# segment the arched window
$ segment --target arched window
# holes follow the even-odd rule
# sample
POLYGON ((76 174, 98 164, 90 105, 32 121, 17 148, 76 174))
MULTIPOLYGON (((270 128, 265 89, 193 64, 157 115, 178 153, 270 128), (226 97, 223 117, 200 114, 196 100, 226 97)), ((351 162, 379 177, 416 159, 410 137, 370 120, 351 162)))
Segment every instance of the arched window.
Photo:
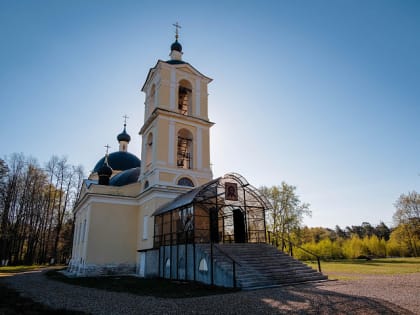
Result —
POLYGON ((203 272, 207 272, 208 270, 208 266, 207 262, 205 258, 202 258, 199 263, 199 271, 203 272))
POLYGON ((194 184, 191 179, 190 179, 186 177, 181 177, 183 178, 179 179, 177 184, 181 186, 195 187, 194 186, 194 184))
POLYGON ((192 101, 192 88, 191 84, 187 81, 185 80, 181 80, 179 84, 178 91, 178 112, 183 115, 190 115, 191 113, 192 101))
POLYGON ((147 137, 146 146, 146 167, 151 164, 152 160, 152 156, 153 142, 153 134, 151 133, 149 133, 147 137))
POLYGON ((180 168, 188 169, 192 169, 193 167, 192 161, 193 143, 193 138, 191 132, 185 129, 181 129, 178 133, 177 152, 177 166, 180 168))

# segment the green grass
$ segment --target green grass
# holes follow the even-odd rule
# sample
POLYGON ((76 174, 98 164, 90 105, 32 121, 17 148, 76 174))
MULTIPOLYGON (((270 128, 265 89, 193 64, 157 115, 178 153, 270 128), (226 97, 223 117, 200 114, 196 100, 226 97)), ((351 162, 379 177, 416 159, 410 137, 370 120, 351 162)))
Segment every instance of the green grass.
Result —
POLYGON ((46 265, 34 265, 26 266, 21 265, 17 266, 8 266, 0 267, 0 273, 19 273, 29 271, 39 270, 39 269, 47 267, 46 265))
MULTIPOLYGON (((330 279, 335 279, 346 280, 359 278, 368 275, 391 275, 415 273, 420 272, 420 258, 383 258, 379 259, 366 260, 360 259, 347 260, 329 261, 321 261, 321 267, 324 274, 328 275, 330 279)), ((317 263, 313 262, 305 262, 316 270, 317 268, 317 263)))
POLYGON ((138 295, 159 297, 166 298, 185 298, 230 293, 238 291, 238 289, 226 288, 207 285, 196 282, 189 282, 160 279, 144 279, 132 276, 115 276, 93 277, 85 277, 69 278, 55 270, 47 271, 47 276, 52 279, 75 285, 111 291, 126 292, 138 295))

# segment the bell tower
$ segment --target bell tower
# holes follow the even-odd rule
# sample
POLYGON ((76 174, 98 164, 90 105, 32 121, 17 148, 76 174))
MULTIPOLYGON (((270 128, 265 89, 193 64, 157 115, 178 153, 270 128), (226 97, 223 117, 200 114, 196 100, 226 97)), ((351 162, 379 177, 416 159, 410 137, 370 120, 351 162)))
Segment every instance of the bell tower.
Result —
POLYGON ((158 60, 157 64, 150 70, 142 89, 145 94, 145 106, 144 123, 140 131, 142 138, 142 160, 140 181, 144 190, 150 187, 163 187, 183 191, 187 187, 197 187, 211 180, 213 175, 210 166, 210 128, 213 124, 208 117, 208 93, 207 86, 212 80, 201 73, 188 63, 182 60, 183 53, 181 44, 178 42, 180 26, 176 22, 175 42, 170 46, 170 59, 166 61, 158 60))

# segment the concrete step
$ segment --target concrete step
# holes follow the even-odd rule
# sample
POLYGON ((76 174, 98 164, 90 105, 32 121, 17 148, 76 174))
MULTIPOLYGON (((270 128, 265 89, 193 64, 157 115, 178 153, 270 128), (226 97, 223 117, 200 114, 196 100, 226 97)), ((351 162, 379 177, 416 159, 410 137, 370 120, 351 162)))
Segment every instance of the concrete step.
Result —
MULTIPOLYGON (((249 288, 266 287, 314 281, 325 281, 327 277, 299 261, 280 251, 268 244, 220 244, 215 246, 213 251, 214 263, 220 268, 230 274, 232 274, 232 260, 226 256, 226 254, 236 261, 236 276, 238 285, 243 288, 249 288)), ((202 247, 202 250, 210 257, 211 250, 209 245, 202 247)))

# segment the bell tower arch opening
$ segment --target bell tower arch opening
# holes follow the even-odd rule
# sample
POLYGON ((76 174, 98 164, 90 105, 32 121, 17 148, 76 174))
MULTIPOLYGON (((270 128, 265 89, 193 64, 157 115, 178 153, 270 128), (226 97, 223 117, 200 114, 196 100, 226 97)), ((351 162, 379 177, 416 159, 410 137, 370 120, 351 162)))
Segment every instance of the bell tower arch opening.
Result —
POLYGON ((178 133, 177 138, 177 164, 178 168, 189 169, 193 169, 193 135, 189 130, 185 129, 181 129, 178 133))
POLYGON ((178 111, 180 114, 189 116, 192 112, 192 85, 186 80, 181 80, 178 87, 178 111))

